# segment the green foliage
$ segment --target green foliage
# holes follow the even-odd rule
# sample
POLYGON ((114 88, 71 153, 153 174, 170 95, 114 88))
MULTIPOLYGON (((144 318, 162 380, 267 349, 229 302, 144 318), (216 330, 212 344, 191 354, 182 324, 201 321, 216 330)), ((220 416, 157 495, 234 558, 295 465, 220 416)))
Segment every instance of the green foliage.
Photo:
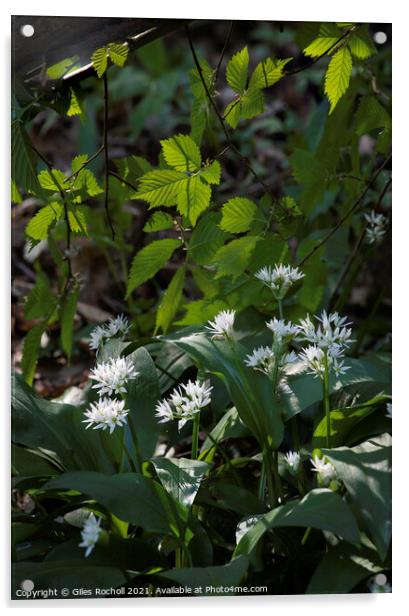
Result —
POLYGON ((186 268, 182 267, 178 269, 164 294, 163 298, 158 308, 156 319, 156 331, 160 329, 165 333, 166 333, 174 319, 179 309, 182 298, 186 272, 186 268))
POLYGON ((148 280, 158 272, 167 262, 175 251, 182 243, 178 240, 167 239, 157 240, 152 242, 136 254, 133 260, 129 275, 127 291, 127 296, 142 283, 148 280))
POLYGON ((329 64, 325 77, 325 91, 330 103, 330 109, 329 113, 332 113, 339 100, 348 88, 350 78, 352 70, 352 60, 350 51, 347 47, 343 47, 334 53, 329 64))
POLYGON ((249 231, 255 215, 257 211, 257 207, 255 203, 247 198, 237 197, 231 199, 222 206, 222 219, 220 223, 220 228, 227 232, 234 233, 239 233, 249 231))
POLYGON ((126 43, 110 43, 107 47, 103 47, 95 50, 91 57, 92 64, 99 78, 101 78, 105 73, 108 67, 108 58, 118 67, 123 67, 128 57, 129 48, 126 43))

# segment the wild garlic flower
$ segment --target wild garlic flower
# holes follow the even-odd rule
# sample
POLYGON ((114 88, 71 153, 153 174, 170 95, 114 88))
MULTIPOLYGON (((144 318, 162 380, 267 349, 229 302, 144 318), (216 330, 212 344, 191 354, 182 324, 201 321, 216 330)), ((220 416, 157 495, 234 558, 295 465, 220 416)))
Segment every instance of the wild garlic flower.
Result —
POLYGON ((102 345, 109 339, 113 337, 117 337, 124 338, 130 329, 129 320, 122 314, 120 314, 103 325, 99 325, 93 329, 90 335, 90 341, 89 346, 91 350, 98 351, 102 345))
POLYGON ((272 332, 274 336, 274 340, 281 344, 283 341, 288 342, 296 336, 299 332, 299 326, 293 325, 291 321, 285 322, 286 320, 274 318, 267 322, 266 323, 267 328, 272 332))
POLYGON ((387 410, 385 417, 389 418, 387 419, 392 419, 392 403, 388 403, 386 404, 387 410))
POLYGON ((299 355, 299 359, 303 362, 309 374, 311 374, 315 377, 324 378, 326 366, 327 363, 328 370, 332 370, 337 377, 344 375, 350 367, 345 365, 341 358, 343 357, 343 349, 338 345, 334 344, 325 351, 321 348, 315 345, 311 345, 302 349, 299 355))
POLYGON ((376 214, 375 210, 371 210, 370 214, 366 213, 364 216, 368 224, 366 231, 366 236, 368 243, 372 244, 379 243, 383 238, 386 232, 387 222, 387 217, 380 213, 376 214))
POLYGON ((353 341, 351 339, 352 330, 348 326, 351 324, 346 317, 341 317, 337 312, 328 314, 324 309, 320 316, 315 317, 320 324, 316 327, 308 315, 305 319, 300 320, 299 330, 299 334, 301 338, 321 348, 326 350, 335 344, 341 347, 349 347, 353 341))
POLYGON ((298 452, 289 451, 285 456, 284 458, 287 465, 291 474, 296 475, 297 475, 298 471, 299 471, 300 465, 301 460, 300 455, 298 452))
POLYGON ((85 411, 84 415, 86 418, 82 423, 87 423, 86 430, 92 426, 95 429, 109 430, 111 435, 117 426, 121 427, 126 424, 126 420, 129 410, 125 409, 125 402, 122 400, 118 400, 107 398, 101 398, 96 402, 91 404, 88 410, 85 411))
POLYGON ((274 297, 278 300, 282 300, 292 285, 305 276, 297 267, 292 267, 289 265, 278 264, 273 267, 267 266, 263 267, 255 273, 255 277, 266 285, 273 293, 274 297))
POLYGON ((94 514, 95 513, 91 513, 88 519, 85 522, 81 534, 82 542, 78 545, 85 548, 85 557, 89 556, 93 550, 98 540, 99 536, 102 531, 100 527, 101 521, 101 517, 97 520, 94 514))
POLYGON ((186 384, 182 384, 179 388, 175 388, 168 399, 163 400, 157 403, 155 411, 155 415, 159 423, 164 423, 174 420, 178 420, 179 431, 186 422, 192 419, 195 414, 200 412, 201 409, 209 405, 211 401, 211 392, 213 388, 206 382, 197 381, 194 382, 190 381, 186 384))
POLYGON ((128 381, 136 378, 139 374, 135 369, 132 360, 128 357, 124 358, 121 357, 117 358, 112 358, 107 362, 98 364, 90 373, 90 378, 96 382, 91 388, 97 389, 99 397, 105 394, 109 395, 126 393, 126 385, 128 381))
POLYGON ((213 334, 211 339, 231 339, 232 337, 234 323, 236 311, 234 310, 224 310, 217 314, 213 321, 209 321, 209 326, 204 326, 213 334))
POLYGON ((313 472, 316 472, 320 483, 325 487, 328 487, 332 480, 337 479, 337 474, 335 469, 333 465, 325 458, 321 459, 316 455, 311 461, 313 468, 313 472))
POLYGON ((376 576, 372 578, 368 584, 369 589, 371 593, 391 593, 392 589, 391 585, 388 581, 386 576, 382 573, 376 574, 376 576))
POLYGON ((245 361, 245 365, 256 370, 268 375, 272 374, 274 369, 275 359, 274 353, 270 347, 260 347, 253 350, 253 352, 246 357, 245 361))

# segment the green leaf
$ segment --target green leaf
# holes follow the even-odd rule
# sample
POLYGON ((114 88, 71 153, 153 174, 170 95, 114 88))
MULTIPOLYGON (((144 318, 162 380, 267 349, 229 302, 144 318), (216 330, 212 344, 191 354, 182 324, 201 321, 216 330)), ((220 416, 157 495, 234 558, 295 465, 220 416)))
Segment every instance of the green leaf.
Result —
POLYGON ((264 99, 262 91, 263 90, 253 87, 245 91, 241 97, 233 101, 226 107, 224 115, 225 120, 227 121, 232 128, 236 128, 238 123, 242 118, 247 119, 251 119, 264 112, 264 99))
POLYGON ((201 481, 206 473, 209 469, 209 465, 205 462, 183 458, 153 458, 151 461, 165 490, 176 500, 186 507, 192 506, 200 486, 201 481))
POLYGON ((199 148, 193 139, 188 135, 180 134, 166 140, 162 140, 161 143, 163 155, 167 164, 179 171, 184 171, 193 172, 198 170, 201 166, 201 156, 199 148))
POLYGON ((55 64, 51 66, 46 69, 47 75, 49 79, 56 80, 61 78, 73 70, 80 68, 81 65, 79 55, 75 55, 68 58, 66 58, 55 64))
POLYGON ((155 211, 151 216, 145 224, 143 228, 143 232, 150 233, 173 228, 174 225, 172 216, 162 211, 155 211))
POLYGON ((249 199, 241 197, 235 197, 226 202, 222 207, 222 219, 220 223, 220 228, 226 232, 237 233, 247 232, 250 228, 257 210, 257 207, 255 203, 249 199))
POLYGON ((327 96, 330 103, 330 109, 329 114, 331 114, 335 108, 339 100, 343 95, 347 91, 352 70, 352 61, 351 54, 348 48, 345 46, 335 53, 332 57, 325 76, 325 93, 327 96))
POLYGON ((22 197, 20 193, 16 184, 12 178, 11 181, 11 201, 14 203, 18 204, 22 203, 22 197))
MULTIPOLYGON (((235 594, 234 588, 240 585, 246 573, 248 566, 248 559, 244 557, 238 557, 227 564, 222 566, 200 567, 178 568, 155 575, 159 579, 165 579, 175 584, 192 588, 197 588, 201 590, 200 594, 194 596, 210 596, 215 595, 220 596, 220 591, 216 590, 221 587, 225 588, 224 596, 235 594)), ((166 590, 162 587, 162 594, 166 596, 166 590)))
POLYGON ((139 179, 139 188, 137 192, 133 194, 133 198, 147 201, 152 207, 164 205, 165 206, 176 205, 178 193, 187 181, 186 174, 180 171, 172 170, 165 170, 154 170, 147 173, 139 179))
POLYGON ((244 47, 243 49, 235 54, 227 64, 226 73, 226 78, 228 83, 233 90, 239 94, 243 94, 247 83, 248 74, 249 56, 247 47, 244 47))
POLYGON ((42 207, 29 222, 25 230, 26 235, 36 240, 43 240, 47 238, 48 231, 53 222, 59 220, 63 211, 62 205, 57 202, 53 202, 48 205, 42 207))
POLYGON ((248 430, 241 420, 235 407, 233 407, 227 411, 211 431, 203 443, 201 449, 200 458, 207 462, 211 462, 215 453, 217 443, 227 439, 247 436, 248 430))
POLYGON ((70 361, 72 348, 74 320, 75 315, 80 292, 80 288, 77 284, 74 289, 67 294, 64 298, 61 306, 60 313, 61 341, 62 348, 70 361))
POLYGON ((387 110, 383 107, 375 96, 369 95, 361 98, 360 100, 358 109, 355 117, 356 127, 356 133, 360 136, 366 133, 369 133, 375 129, 388 128, 391 126, 391 117, 387 110))
POLYGON ((239 275, 243 273, 250 261, 253 252, 260 237, 258 236, 247 236, 237 239, 235 239, 220 248, 213 258, 213 262, 217 265, 217 270, 216 279, 225 276, 232 276, 234 281, 239 275))
MULTIPOLYGON (((127 59, 129 51, 129 46, 125 43, 121 44, 115 43, 110 43, 108 46, 109 56, 113 63, 119 67, 123 67, 127 59)), ((102 75, 98 75, 99 77, 102 75)))
POLYGON ((186 267, 180 267, 173 277, 162 299, 157 311, 155 332, 162 328, 162 333, 166 333, 174 318, 178 311, 182 297, 186 271, 186 267))
POLYGON ((221 216, 219 213, 209 212, 202 217, 193 232, 189 244, 189 254, 196 263, 206 266, 211 262, 214 256, 224 243, 227 236, 219 227, 221 216))
POLYGON ((377 53, 377 50, 369 36, 368 32, 361 27, 358 31, 352 34, 348 39, 348 45, 352 54, 357 58, 361 60, 364 60, 377 53))
POLYGON ((311 57, 318 57, 327 53, 328 51, 336 49, 336 44, 342 35, 342 33, 335 24, 327 23, 321 25, 318 37, 313 40, 304 50, 304 55, 311 57))
POLYGON ((359 529, 350 509, 340 496, 328 489, 314 489, 301 499, 279 507, 261 516, 255 525, 250 528, 240 540, 234 552, 235 556, 242 554, 249 555, 267 530, 280 527, 309 527, 329 531, 352 543, 360 541, 359 529))
POLYGON ((23 351, 21 365, 23 376, 26 382, 31 385, 33 381, 34 377, 40 349, 40 345, 42 336, 45 331, 47 326, 47 322, 41 322, 33 327, 25 336, 23 344, 23 351))
POLYGON ((105 475, 101 473, 93 472, 78 471, 63 474, 47 483, 42 488, 48 490, 76 490, 99 503, 121 520, 143 527, 145 531, 168 534, 173 534, 171 527, 174 517, 169 505, 169 499, 160 484, 144 476, 132 473, 125 473, 114 475, 105 475))
POLYGON ((106 48, 102 47, 94 51, 91 57, 91 60, 94 68, 97 74, 100 79, 104 74, 107 68, 108 60, 108 53, 106 48))
POLYGON ((294 58, 291 57, 284 59, 267 58, 258 64, 253 73, 250 79, 249 85, 249 89, 255 88, 256 89, 263 89, 269 87, 279 81, 284 76, 284 67, 294 58))
POLYGON ((56 300, 54 297, 47 277, 42 270, 38 270, 36 277, 36 282, 26 299, 24 307, 24 315, 27 320, 38 319, 50 314, 50 307, 56 300))
POLYGON ((220 163, 215 159, 211 164, 204 167, 201 171, 201 178, 205 180, 209 184, 213 184, 217 185, 220 184, 221 176, 221 168, 220 163))
POLYGON ((41 187, 47 190, 54 192, 59 192, 61 187, 63 187, 65 182, 66 178, 65 174, 61 171, 57 169, 47 170, 49 169, 43 169, 38 175, 38 179, 41 187))
POLYGON ((381 559, 385 558, 390 545, 391 533, 391 440, 390 434, 385 434, 380 437, 374 438, 350 449, 345 447, 329 450, 323 449, 324 454, 329 458, 358 509, 360 515, 369 535, 377 548, 381 559))
POLYGON ((11 163, 12 179, 17 187, 24 188, 25 191, 33 193, 42 197, 42 192, 36 173, 37 158, 31 146, 31 143, 23 124, 20 120, 15 120, 11 126, 11 163))
POLYGON ((168 239, 162 239, 152 242, 137 253, 133 260, 128 279, 127 293, 126 297, 129 297, 130 293, 141 284, 154 276, 167 262, 175 251, 181 244, 180 240, 168 239))
POLYGON ((68 215, 69 225, 72 232, 77 233, 82 233, 86 235, 88 234, 86 219, 85 215, 85 211, 83 207, 79 205, 77 205, 70 208, 68 215))
POLYGON ((177 207, 179 212, 188 218, 194 227, 198 218, 210 205, 211 189, 209 185, 201 180, 201 176, 197 175, 186 179, 184 183, 180 185, 179 191, 177 197, 177 207))
MULTIPOLYGON (((199 74, 196 68, 195 68, 190 71, 189 75, 189 79, 191 88, 193 95, 196 99, 205 99, 207 96, 206 92, 199 74)), ((204 80, 208 88, 210 93, 212 93, 213 85, 213 79, 214 71, 205 60, 201 59, 199 62, 204 80)))

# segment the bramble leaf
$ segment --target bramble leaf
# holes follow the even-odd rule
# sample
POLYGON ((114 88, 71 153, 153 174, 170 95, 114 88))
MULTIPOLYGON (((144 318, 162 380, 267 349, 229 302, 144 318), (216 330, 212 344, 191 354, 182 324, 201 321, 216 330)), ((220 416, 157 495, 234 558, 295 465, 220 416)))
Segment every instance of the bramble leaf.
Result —
POLYGON ((155 240, 136 254, 133 260, 129 275, 126 297, 129 297, 130 293, 141 284, 154 276, 166 263, 175 251, 181 244, 180 240, 168 239, 155 240))
POLYGON ((339 100, 347 90, 352 70, 352 61, 351 54, 348 48, 345 46, 333 55, 328 67, 325 77, 325 91, 330 103, 330 107, 329 114, 331 114, 335 108, 339 100))
POLYGON ((106 48, 102 47, 94 51, 91 57, 91 60, 94 68, 97 74, 100 79, 104 74, 107 69, 108 61, 108 53, 106 48))
POLYGON ((179 212, 183 215, 188 217, 193 226, 195 226, 197 220, 201 213, 207 209, 210 203, 211 194, 211 190, 210 186, 201 180, 200 176, 196 175, 188 178, 180 186, 177 198, 177 207, 179 212))
POLYGON ((244 47, 241 51, 237 52, 231 59, 227 65, 226 72, 226 78, 228 83, 233 90, 239 94, 243 94, 246 87, 248 75, 249 56, 247 47, 244 47))
POLYGON ((225 231, 233 233, 240 233, 248 231, 254 218, 257 208, 256 204, 249 199, 241 197, 235 197, 226 202, 222 207, 222 219, 220 224, 220 228, 225 231))
POLYGON ((342 32, 335 24, 329 23, 325 23, 321 25, 318 37, 313 40, 304 50, 304 55, 311 57, 318 57, 336 49, 336 44, 342 36, 342 32))
POLYGON ((29 222, 25 229, 26 235, 36 240, 44 240, 47 236, 48 230, 52 223, 60 218, 62 214, 62 206, 59 202, 54 202, 42 207, 37 213, 29 222))
POLYGON ((294 59, 291 57, 284 59, 277 59, 268 57, 257 65, 250 79, 249 85, 249 89, 255 88, 260 89, 266 88, 276 83, 285 75, 283 70, 287 63, 294 59))
POLYGON ((212 261, 217 265, 217 273, 215 277, 217 279, 223 276, 233 275, 233 281, 241 274, 244 272, 249 262, 254 249, 260 238, 259 236, 248 236, 237 239, 235 239, 219 249, 212 261))
POLYGON ((143 227, 143 231, 148 233, 153 232, 169 229, 173 227, 173 218, 168 214, 162 211, 155 211, 148 220, 143 227))
POLYGON ((193 172, 198 170, 202 164, 200 151, 195 141, 188 135, 180 134, 165 140, 161 140, 162 151, 167 164, 177 170, 193 172))
POLYGON ((113 63, 119 67, 123 67, 126 61, 128 56, 129 48, 126 43, 121 44, 115 43, 110 43, 108 46, 109 56, 113 63))
POLYGON ((162 169, 160 170, 154 170, 147 173, 139 179, 139 190, 131 196, 132 198, 145 200, 153 207, 164 205, 165 206, 176 205, 178 192, 183 184, 186 180, 186 174, 180 171, 162 169))

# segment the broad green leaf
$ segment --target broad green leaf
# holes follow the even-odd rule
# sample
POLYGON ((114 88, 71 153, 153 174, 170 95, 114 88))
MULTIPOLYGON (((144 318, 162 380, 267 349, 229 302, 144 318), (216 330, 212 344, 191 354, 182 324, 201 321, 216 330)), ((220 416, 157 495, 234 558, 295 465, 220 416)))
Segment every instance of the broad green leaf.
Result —
POLYGON ((36 172, 37 158, 31 146, 31 143, 23 123, 19 120, 14 120, 11 126, 11 171, 12 179, 17 187, 22 188, 27 192, 31 192, 39 196, 43 196, 43 192, 39 183, 36 172))
POLYGON ((155 232, 168 229, 173 228, 174 224, 172 216, 162 211, 155 211, 150 217, 143 227, 143 231, 147 233, 155 232))
POLYGON ((197 263, 206 266, 211 262, 214 256, 224 243, 227 236, 219 227, 221 216, 219 213, 209 212, 202 217, 192 233, 188 249, 190 257, 197 263))
POLYGON ((23 351, 21 363, 21 367, 24 378, 27 383, 31 385, 33 381, 36 367, 40 350, 40 345, 42 336, 45 331, 47 326, 47 322, 41 322, 34 326, 25 336, 23 344, 23 351))
POLYGON ((177 197, 177 207, 179 212, 188 218, 193 226, 195 226, 198 218, 210 205, 211 189, 209 185, 201 180, 200 175, 196 175, 186 179, 183 184, 180 185, 177 197))
POLYGON ((220 184, 221 176, 221 168, 220 163, 215 159, 211 164, 204 167, 201 171, 201 177, 209 184, 213 184, 217 185, 220 184))
POLYGON ((384 108, 375 96, 369 95, 361 98, 355 118, 356 126, 356 133, 360 136, 366 133, 369 133, 375 129, 388 128, 391 126, 391 117, 387 110, 384 108))
POLYGON ((339 100, 348 89, 352 68, 352 61, 351 54, 348 48, 344 46, 333 55, 329 64, 325 77, 325 93, 327 96, 330 103, 330 108, 329 115, 333 112, 339 100))
POLYGON ((108 53, 106 48, 102 47, 94 51, 91 57, 92 64, 99 78, 103 76, 107 69, 108 59, 108 53))
POLYGON ((42 207, 29 222, 25 230, 26 235, 36 240, 43 240, 47 238, 48 231, 53 222, 59 220, 62 215, 63 209, 61 204, 57 202, 54 202, 42 207))
POLYGON ((43 317, 49 314, 51 304, 57 300, 54 297, 47 277, 42 270, 37 270, 36 281, 34 286, 27 297, 24 306, 24 315, 27 320, 38 319, 43 317))
POLYGON ((390 544, 392 519, 391 512, 391 439, 390 434, 384 434, 352 448, 341 447, 337 449, 323 449, 324 454, 330 459, 355 504, 369 535, 377 548, 381 559, 385 558, 390 544))
POLYGON ((177 321, 175 325, 196 325, 204 323, 214 317, 222 310, 228 309, 229 305, 222 299, 203 299, 192 301, 186 304, 186 312, 182 319, 177 321))
POLYGON ((361 27, 358 31, 352 34, 348 39, 348 45, 352 54, 357 58, 361 60, 364 60, 377 53, 376 48, 373 43, 369 36, 367 31, 366 31, 361 27))
POLYGON ((253 73, 250 79, 249 85, 249 89, 255 88, 261 89, 269 87, 280 80, 283 76, 284 72, 284 67, 294 58, 278 59, 268 57, 258 64, 253 73))
POLYGON ((243 49, 235 54, 228 63, 226 69, 226 78, 228 83, 233 90, 242 95, 246 87, 248 75, 249 56, 247 47, 244 47, 243 49))
POLYGON ((326 23, 321 25, 318 37, 313 40, 304 50, 304 55, 311 57, 318 57, 336 49, 336 45, 342 35, 342 31, 334 24, 326 23))
POLYGON ((167 164, 179 171, 184 171, 193 172, 200 169, 202 160, 199 148, 193 139, 188 135, 180 134, 165 140, 161 140, 162 152, 167 164))
POLYGON ((68 58, 66 58, 55 64, 47 68, 46 72, 49 79, 56 80, 61 78, 67 74, 81 66, 79 55, 75 55, 68 58))
MULTIPOLYGON (((172 583, 193 588, 200 588, 201 592, 197 596, 210 596, 215 595, 220 596, 220 592, 217 590, 220 586, 229 589, 222 595, 235 595, 234 588, 240 585, 246 573, 249 563, 246 557, 241 556, 222 566, 181 568, 165 571, 154 576, 159 580, 165 579, 172 583)), ((161 594, 166 596, 166 589, 163 588, 163 584, 159 584, 162 588, 161 594)))
POLYGON ((132 264, 129 274, 127 290, 127 297, 129 297, 130 293, 141 284, 154 276, 167 262, 175 251, 181 244, 180 240, 168 239, 160 239, 152 242, 137 253, 134 258, 132 264))
POLYGON ((60 473, 60 469, 48 458, 42 452, 33 450, 26 447, 17 446, 12 444, 11 451, 12 476, 26 476, 33 477, 37 476, 42 477, 53 477, 60 473))
POLYGON ((192 506, 200 486, 201 481, 209 469, 209 465, 205 462, 183 458, 153 458, 151 461, 165 490, 176 500, 186 507, 192 506))
POLYGON ((70 360, 72 348, 74 320, 75 315, 80 292, 80 288, 77 284, 74 289, 67 294, 64 298, 60 310, 61 341, 62 349, 70 360))
POLYGON ((242 422, 235 407, 226 412, 206 438, 202 445, 201 449, 200 458, 207 462, 211 462, 216 451, 217 444, 227 439, 247 436, 248 431, 242 422))
POLYGON ((232 128, 236 128, 240 119, 251 119, 264 112, 264 97, 261 89, 255 87, 251 87, 242 94, 239 99, 234 100, 226 107, 224 115, 225 120, 227 121, 232 128))
POLYGON ((108 46, 109 56, 113 63, 119 67, 123 67, 127 59, 129 50, 129 46, 125 43, 121 44, 115 43, 110 43, 108 46))
POLYGON ((68 213, 69 226, 72 232, 77 233, 82 233, 86 235, 88 234, 87 225, 85 214, 85 211, 83 207, 79 205, 71 207, 68 213))
POLYGON ((249 230, 252 222, 257 211, 257 207, 255 203, 249 199, 242 197, 235 197, 226 202, 222 207, 222 219, 220 223, 220 228, 225 231, 233 233, 241 233, 249 230))
POLYGON ((359 529, 350 508, 340 496, 328 489, 314 489, 301 499, 279 507, 261 516, 258 522, 249 529, 241 539, 234 552, 235 556, 242 554, 249 555, 266 532, 272 528, 285 527, 306 527, 329 531, 352 543, 358 543, 360 539, 359 529))
POLYGON ((248 265, 252 254, 260 237, 258 236, 248 236, 233 240, 224 246, 220 248, 213 258, 213 262, 217 265, 217 270, 216 279, 217 279, 223 276, 232 276, 234 281, 241 274, 242 274, 248 265))
POLYGON ((77 471, 63 474, 42 486, 46 490, 75 490, 94 500, 116 516, 121 520, 143 527, 145 531, 168 534, 174 534, 171 528, 174 523, 174 516, 169 504, 169 499, 160 484, 139 474, 125 473, 114 475, 106 475, 96 472, 77 471))
POLYGON ((66 178, 65 174, 61 171, 57 169, 47 170, 49 169, 43 169, 38 175, 38 179, 41 187, 47 190, 54 192, 60 192, 60 187, 63 189, 66 178))
POLYGON ((179 192, 186 182, 186 174, 180 171, 162 169, 164 170, 154 170, 147 173, 139 179, 139 188, 137 192, 133 194, 133 198, 147 201, 152 207, 164 205, 165 206, 176 205, 177 201, 177 197, 179 192))
POLYGON ((161 301, 157 311, 155 332, 160 328, 164 334, 166 333, 178 311, 182 297, 186 271, 186 267, 180 267, 173 277, 161 301))

